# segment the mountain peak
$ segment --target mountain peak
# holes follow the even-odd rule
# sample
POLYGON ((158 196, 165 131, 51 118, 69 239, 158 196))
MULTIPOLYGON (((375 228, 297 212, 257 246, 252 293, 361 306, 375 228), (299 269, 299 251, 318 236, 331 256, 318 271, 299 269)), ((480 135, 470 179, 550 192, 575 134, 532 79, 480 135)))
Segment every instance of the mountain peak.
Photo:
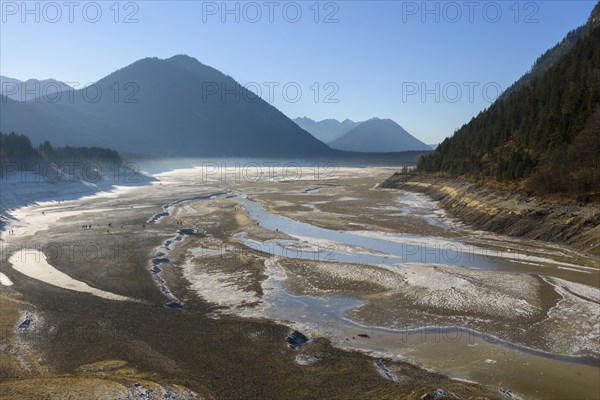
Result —
POLYGON ((391 126, 398 127, 399 127, 403 129, 398 123, 391 119, 387 118, 382 118, 374 117, 364 122, 374 125, 387 126, 393 127, 391 126))
POLYGON ((185 54, 178 54, 166 59, 163 60, 166 61, 171 62, 175 62, 180 64, 195 65, 203 65, 199 60, 195 58, 185 54))
POLYGON ((388 118, 384 118, 374 117, 364 122, 374 123, 385 124, 389 124, 400 125, 393 120, 388 118))

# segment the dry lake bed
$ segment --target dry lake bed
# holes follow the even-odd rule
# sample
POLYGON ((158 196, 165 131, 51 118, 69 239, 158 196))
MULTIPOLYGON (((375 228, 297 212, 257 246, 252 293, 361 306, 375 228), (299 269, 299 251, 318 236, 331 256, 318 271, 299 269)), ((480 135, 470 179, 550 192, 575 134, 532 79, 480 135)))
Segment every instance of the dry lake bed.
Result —
POLYGON ((2 261, 0 277, 0 398, 19 398, 325 398, 447 398, 594 399, 600 394, 600 269, 598 260, 554 244, 506 237, 471 229, 449 215, 435 202, 421 194, 377 187, 396 170, 389 168, 260 167, 253 163, 242 171, 193 168, 155 174, 157 180, 148 186, 128 187, 70 201, 50 201, 12 210, 10 223, 2 233, 2 261))

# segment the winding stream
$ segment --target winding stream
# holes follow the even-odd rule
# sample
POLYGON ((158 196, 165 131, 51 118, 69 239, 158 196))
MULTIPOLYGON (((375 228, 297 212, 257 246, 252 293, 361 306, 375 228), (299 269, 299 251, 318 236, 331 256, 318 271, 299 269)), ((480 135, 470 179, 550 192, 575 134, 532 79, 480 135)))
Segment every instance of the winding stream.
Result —
MULTIPOLYGON (((233 198, 241 203, 251 218, 267 229, 280 231, 301 240, 306 239, 314 244, 320 240, 330 242, 315 254, 308 251, 293 251, 289 241, 281 240, 273 240, 266 242, 259 242, 246 239, 242 234, 237 236, 249 246, 279 256, 287 254, 291 257, 298 258, 361 263, 379 265, 393 265, 399 262, 409 263, 443 264, 451 266, 475 269, 525 273, 538 273, 539 269, 525 262, 523 255, 515 253, 503 253, 496 250, 477 246, 466 242, 444 238, 402 234, 373 233, 362 231, 356 232, 331 230, 277 215, 266 210, 260 203, 250 200, 244 194, 233 198), (352 252, 344 251, 342 245, 354 248, 352 252), (356 248, 366 250, 357 253, 356 248)), ((545 257, 537 257, 537 261, 559 266, 564 264, 545 257)))

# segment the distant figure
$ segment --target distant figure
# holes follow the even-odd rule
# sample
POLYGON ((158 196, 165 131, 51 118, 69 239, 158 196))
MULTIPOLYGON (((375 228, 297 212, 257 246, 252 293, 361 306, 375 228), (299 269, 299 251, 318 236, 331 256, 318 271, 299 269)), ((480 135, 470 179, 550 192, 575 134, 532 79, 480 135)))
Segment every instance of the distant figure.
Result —
POLYGON ((109 233, 109 230, 107 228, 107 233, 109 233))
POLYGON ((112 223, 108 223, 108 227, 111 227, 112 225, 112 223))
POLYGON ((141 226, 144 228, 147 226, 144 224, 141 226))

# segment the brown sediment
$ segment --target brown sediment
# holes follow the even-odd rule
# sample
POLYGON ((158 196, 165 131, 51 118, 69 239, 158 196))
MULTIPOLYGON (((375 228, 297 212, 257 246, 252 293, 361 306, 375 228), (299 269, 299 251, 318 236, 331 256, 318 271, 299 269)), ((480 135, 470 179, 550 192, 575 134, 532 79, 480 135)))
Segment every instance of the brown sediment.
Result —
MULTIPOLYGON (((300 351, 288 348, 284 339, 290 328, 264 319, 246 319, 225 315, 215 320, 210 315, 216 308, 191 291, 174 265, 182 262, 190 249, 212 238, 233 245, 230 234, 252 227, 255 235, 263 238, 273 234, 249 225, 232 203, 225 201, 208 202, 211 209, 196 215, 177 214, 156 224, 147 224, 147 219, 172 197, 167 189, 144 188, 139 190, 156 190, 150 208, 127 208, 138 202, 136 198, 98 199, 115 210, 86 214, 84 221, 72 215, 51 225, 49 230, 39 232, 33 237, 15 238, 15 244, 26 244, 31 241, 61 247, 74 244, 77 251, 52 254, 50 246, 44 249, 53 266, 74 278, 95 287, 140 300, 136 302, 119 302, 58 288, 29 278, 12 270, 4 258, 1 271, 8 273, 14 284, 6 293, 26 300, 29 306, 44 317, 35 339, 29 336, 27 355, 34 358, 43 368, 26 372, 3 362, 0 392, 12 398, 32 398, 36 396, 77 397, 83 392, 109 398, 118 390, 132 390, 136 383, 151 388, 179 387, 183 394, 192 389, 201 398, 290 398, 394 399, 418 397, 439 387, 465 398, 499 398, 498 390, 475 384, 454 381, 440 374, 432 373, 406 363, 386 361, 386 365, 403 373, 401 384, 383 379, 374 367, 372 358, 364 354, 336 349, 323 339, 314 340, 300 351), (196 236, 189 236, 169 254, 172 262, 163 266, 164 276, 173 292, 186 303, 183 311, 164 307, 166 300, 151 277, 149 262, 158 246, 178 231, 177 219, 183 219, 186 226, 194 226, 200 233, 196 236), (308 366, 296 364, 295 359, 299 353, 317 355, 319 361, 308 366), (99 257, 92 257, 83 250, 89 245, 101 249, 99 257), (84 223, 93 224, 94 230, 80 230, 84 223), (108 222, 114 223, 111 229, 106 229, 108 222)), ((247 271, 251 273, 247 288, 258 291, 257 284, 262 278, 261 252, 247 250, 242 254, 224 258, 204 266, 225 271, 247 271)), ((24 308, 3 301, 2 321, 13 327, 24 308)), ((2 357, 11 357, 10 348, 2 347, 2 357)), ((15 341, 20 336, 11 329, 9 336, 15 341)), ((93 200, 88 200, 85 206, 93 208, 93 200)))

